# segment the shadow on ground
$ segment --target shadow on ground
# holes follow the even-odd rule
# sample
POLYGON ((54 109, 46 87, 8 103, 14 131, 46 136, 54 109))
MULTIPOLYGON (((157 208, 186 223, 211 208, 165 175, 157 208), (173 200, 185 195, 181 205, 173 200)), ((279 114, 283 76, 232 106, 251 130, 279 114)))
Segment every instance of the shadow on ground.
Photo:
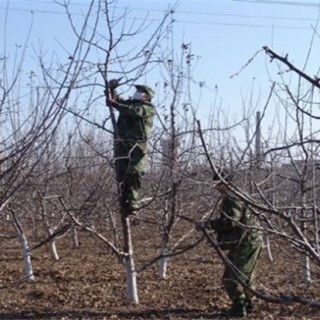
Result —
POLYGON ((221 310, 210 310, 210 313, 202 310, 182 308, 175 308, 177 309, 156 310, 154 309, 141 311, 119 312, 105 312, 83 311, 78 311, 48 312, 33 312, 11 313, 0 313, 0 319, 7 320, 56 320, 61 319, 65 320, 74 319, 80 320, 91 319, 99 320, 116 319, 170 319, 170 320, 183 318, 184 319, 218 319, 221 310))

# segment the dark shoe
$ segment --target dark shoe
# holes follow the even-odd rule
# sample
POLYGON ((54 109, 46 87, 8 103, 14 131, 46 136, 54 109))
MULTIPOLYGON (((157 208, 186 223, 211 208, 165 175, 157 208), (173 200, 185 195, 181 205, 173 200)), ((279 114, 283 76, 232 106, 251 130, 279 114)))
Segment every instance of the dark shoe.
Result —
POLYGON ((236 304, 238 305, 234 305, 227 313, 228 316, 231 317, 246 317, 247 315, 247 313, 246 306, 242 304, 236 304))
POLYGON ((253 312, 254 309, 254 305, 252 301, 251 300, 247 300, 246 303, 246 310, 248 314, 252 312, 253 312))
POLYGON ((128 200, 123 204, 123 208, 129 211, 136 211, 140 209, 139 204, 136 202, 131 202, 128 200))
POLYGON ((136 211, 140 209, 139 205, 137 204, 139 203, 132 203, 129 207, 131 211, 136 211))
POLYGON ((137 211, 133 211, 131 210, 127 207, 123 207, 122 209, 121 207, 121 215, 124 217, 135 216, 136 212, 137 211))
POLYGON ((136 215, 136 213, 140 208, 137 203, 125 203, 122 208, 122 213, 126 216, 132 216, 136 215))

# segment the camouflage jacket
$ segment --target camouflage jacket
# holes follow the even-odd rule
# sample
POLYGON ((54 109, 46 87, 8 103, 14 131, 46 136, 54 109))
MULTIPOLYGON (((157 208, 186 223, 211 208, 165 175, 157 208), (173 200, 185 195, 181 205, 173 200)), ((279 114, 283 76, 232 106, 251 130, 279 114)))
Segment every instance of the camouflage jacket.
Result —
POLYGON ((146 143, 150 137, 155 113, 155 109, 154 105, 149 102, 131 99, 125 100, 118 98, 117 101, 120 105, 116 108, 119 112, 119 116, 117 122, 119 138, 128 142, 141 143, 146 143))
POLYGON ((241 245, 262 245, 262 239, 261 232, 254 227, 260 227, 256 217, 250 209, 239 200, 235 200, 230 197, 226 196, 222 202, 220 216, 216 219, 211 220, 209 223, 209 227, 217 232, 217 239, 222 249, 227 250, 239 247, 241 245))

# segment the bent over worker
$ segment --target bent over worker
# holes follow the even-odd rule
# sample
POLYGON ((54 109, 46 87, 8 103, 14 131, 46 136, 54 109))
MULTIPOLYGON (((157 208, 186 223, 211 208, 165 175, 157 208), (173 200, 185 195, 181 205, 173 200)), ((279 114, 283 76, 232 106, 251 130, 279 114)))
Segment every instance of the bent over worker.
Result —
POLYGON ((138 199, 142 184, 142 179, 146 169, 147 163, 147 142, 150 137, 155 113, 155 108, 151 101, 154 95, 154 91, 149 87, 145 85, 135 85, 136 91, 131 99, 123 99, 117 94, 115 89, 118 85, 118 80, 110 80, 109 85, 111 95, 107 101, 108 105, 119 111, 119 115, 117 121, 118 136, 115 144, 115 148, 114 152, 115 158, 116 175, 120 193, 120 204, 123 211, 128 215, 134 214, 139 208, 138 199))
MULTIPOLYGON (((258 259, 262 249, 262 237, 261 233, 258 229, 259 224, 256 217, 246 204, 241 201, 234 198, 228 194, 226 187, 222 182, 218 182, 216 188, 223 196, 220 214, 218 218, 209 221, 209 227, 217 232, 217 240, 222 250, 228 251, 227 257, 231 263, 231 267, 226 265, 223 277, 223 283, 227 294, 232 301, 232 306, 227 314, 232 317, 244 317, 253 309, 254 305, 253 295, 238 279, 248 286, 253 286, 258 259)), ((219 177, 214 177, 214 180, 219 180, 219 177)))

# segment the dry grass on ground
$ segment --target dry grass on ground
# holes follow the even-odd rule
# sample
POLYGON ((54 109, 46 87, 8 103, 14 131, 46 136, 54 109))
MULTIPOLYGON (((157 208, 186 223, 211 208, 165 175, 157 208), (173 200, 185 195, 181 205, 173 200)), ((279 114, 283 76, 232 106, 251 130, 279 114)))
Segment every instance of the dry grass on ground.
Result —
MULTIPOLYGON (((203 243, 196 248, 170 260, 167 280, 159 280, 157 272, 158 265, 155 265, 138 275, 138 283, 140 304, 136 306, 127 305, 126 300, 125 273, 123 267, 102 243, 87 234, 80 233, 81 246, 73 251, 68 236, 57 242, 61 261, 53 261, 44 247, 33 252, 33 263, 36 279, 34 283, 24 283, 20 248, 15 240, 1 239, 0 276, 0 319, 145 319, 219 319, 219 313, 230 305, 220 282, 223 268, 217 256, 207 243, 203 243)), ((264 252, 260 262, 260 267, 257 281, 259 286, 273 292, 284 293, 299 292, 320 301, 319 284, 313 284, 306 290, 301 283, 301 270, 290 255, 286 255, 281 246, 273 243, 275 262, 271 263, 264 252)), ((248 319, 320 319, 319 310, 299 305, 278 305, 259 301, 256 310, 248 319)), ((133 226, 137 265, 157 253, 157 247, 157 231, 148 226, 138 224, 133 226)))

